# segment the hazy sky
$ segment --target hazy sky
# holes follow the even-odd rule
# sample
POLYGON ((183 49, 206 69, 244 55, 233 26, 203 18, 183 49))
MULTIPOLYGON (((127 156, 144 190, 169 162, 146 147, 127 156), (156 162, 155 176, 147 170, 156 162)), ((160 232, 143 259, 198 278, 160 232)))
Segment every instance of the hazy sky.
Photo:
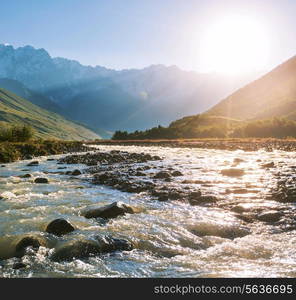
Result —
POLYGON ((53 56, 59 56, 77 60, 84 64, 99 65, 117 69, 128 68, 139 68, 154 64, 176 65, 184 69, 205 72, 211 71, 209 59, 205 53, 209 50, 203 46, 205 32, 218 20, 229 14, 243 16, 259 22, 264 28, 268 42, 268 53, 262 53, 266 60, 266 68, 271 68, 296 54, 296 0, 123 0, 11 0, 7 1, 1 0, 0 25, 0 43, 9 43, 16 47, 28 44, 38 48, 44 48, 53 56))

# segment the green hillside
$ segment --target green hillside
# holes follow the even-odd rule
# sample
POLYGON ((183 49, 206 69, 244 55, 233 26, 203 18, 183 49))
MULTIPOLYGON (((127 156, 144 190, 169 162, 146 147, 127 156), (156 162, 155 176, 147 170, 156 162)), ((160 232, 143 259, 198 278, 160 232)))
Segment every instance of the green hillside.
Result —
POLYGON ((254 119, 266 119, 276 117, 282 117, 294 120, 296 119, 296 56, 295 56, 279 66, 259 79, 240 89, 222 101, 206 112, 207 114, 247 120, 254 119))
POLYGON ((80 125, 65 119, 65 118, 55 113, 46 110, 4 89, 0 89, 0 125, 13 124, 27 124, 33 127, 36 132, 36 137, 45 138, 54 138, 66 140, 72 140, 95 139, 100 138, 100 136, 88 129, 80 125))

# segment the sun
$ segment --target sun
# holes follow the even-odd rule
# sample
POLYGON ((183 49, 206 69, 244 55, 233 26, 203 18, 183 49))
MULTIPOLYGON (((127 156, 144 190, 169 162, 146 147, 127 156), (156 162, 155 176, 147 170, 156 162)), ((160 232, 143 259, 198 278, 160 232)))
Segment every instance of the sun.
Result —
POLYGON ((201 58, 205 67, 212 71, 230 74, 234 74, 263 69, 268 60, 270 48, 269 35, 265 27, 257 20, 243 16, 233 15, 231 16, 226 16, 209 25, 205 31, 200 46, 201 54, 201 58))

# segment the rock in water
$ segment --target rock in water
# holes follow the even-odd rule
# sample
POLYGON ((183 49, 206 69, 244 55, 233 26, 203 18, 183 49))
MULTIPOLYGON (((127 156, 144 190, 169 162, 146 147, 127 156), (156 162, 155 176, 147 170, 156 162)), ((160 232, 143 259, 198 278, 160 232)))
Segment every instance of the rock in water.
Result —
POLYGON ((259 220, 264 222, 268 222, 271 223, 279 221, 282 215, 281 213, 277 211, 272 210, 270 211, 264 212, 258 215, 257 218, 259 220))
POLYGON ((25 268, 27 265, 21 262, 17 262, 16 264, 15 262, 12 268, 14 269, 18 269, 25 268))
POLYGON ((67 242, 55 249, 51 259, 55 261, 67 261, 71 260, 75 258, 83 258, 88 257, 92 255, 97 255, 102 253, 106 253, 115 251, 132 250, 132 244, 126 240, 122 239, 116 239, 109 236, 95 236, 94 239, 84 239, 67 242))
POLYGON ((96 236, 94 237, 95 239, 99 243, 101 248, 101 252, 106 253, 104 252, 123 251, 131 251, 133 248, 132 244, 128 241, 124 239, 114 238, 111 236, 107 235, 105 236, 96 236))
POLYGON ((71 173, 71 175, 76 176, 81 175, 82 174, 80 170, 76 169, 71 173))
POLYGON ((234 177, 239 177, 243 176, 245 172, 244 171, 243 169, 229 168, 231 169, 225 169, 221 170, 221 174, 225 176, 234 177))
POLYGON ((87 257, 93 254, 93 255, 101 253, 100 252, 100 246, 96 241, 90 240, 78 240, 74 241, 68 242, 56 248, 51 258, 54 261, 67 261, 71 260, 75 258, 82 258, 87 257))
POLYGON ((20 178, 29 178, 33 176, 30 174, 23 174, 25 175, 21 175, 20 178))
POLYGON ((36 250, 40 247, 42 243, 37 237, 33 236, 25 236, 27 237, 23 237, 16 245, 15 250, 15 256, 17 257, 21 257, 25 255, 25 252, 27 247, 31 247, 36 250))
POLYGON ((260 166, 263 168, 274 168, 275 167, 275 163, 273 162, 269 162, 271 163, 267 163, 260 166))
POLYGON ((184 176, 183 175, 180 171, 176 170, 177 171, 172 172, 172 176, 176 177, 180 176, 184 176))
POLYGON ((49 183, 48 179, 46 178, 39 177, 35 179, 34 182, 35 183, 42 183, 46 184, 49 183))
POLYGON ((35 166, 39 165, 39 161, 33 161, 28 164, 26 165, 29 166, 35 166))
POLYGON ((210 195, 203 195, 205 196, 201 196, 197 198, 189 198, 189 203, 194 206, 196 205, 208 203, 215 203, 219 200, 214 196, 210 195))
POLYGON ((106 219, 112 218, 116 218, 118 216, 123 215, 127 213, 134 213, 134 211, 132 207, 123 203, 124 202, 114 202, 112 204, 97 208, 90 209, 86 211, 86 212, 82 214, 87 218, 98 218, 98 217, 106 219))
POLYGON ((46 229, 46 232, 51 233, 55 235, 60 236, 71 232, 75 230, 75 229, 69 222, 64 219, 58 219, 54 220, 50 223, 48 225, 46 229))
POLYGON ((158 172, 154 177, 156 179, 166 179, 171 177, 171 176, 168 172, 162 171, 158 172))

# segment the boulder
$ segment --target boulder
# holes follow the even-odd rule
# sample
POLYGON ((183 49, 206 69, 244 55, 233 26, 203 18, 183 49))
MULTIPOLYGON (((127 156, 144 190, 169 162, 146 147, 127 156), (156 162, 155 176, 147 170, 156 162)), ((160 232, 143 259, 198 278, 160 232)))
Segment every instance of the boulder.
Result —
POLYGON ((17 257, 21 257, 25 255, 26 248, 28 247, 32 247, 34 250, 38 250, 38 248, 42 245, 42 241, 37 237, 33 236, 25 236, 18 241, 15 247, 15 256, 17 257))
POLYGON ((158 172, 157 174, 155 174, 154 178, 157 179, 166 179, 171 177, 171 176, 168 172, 162 171, 158 172))
POLYGON ((49 223, 46 228, 46 232, 59 236, 69 233, 75 230, 75 229, 69 222, 64 219, 56 219, 49 223))
POLYGON ((282 215, 280 212, 273 210, 265 212, 264 212, 258 215, 257 218, 259 220, 264 222, 268 222, 271 223, 279 221, 282 215))
POLYGON ((38 183, 39 185, 39 183, 44 184, 50 183, 49 182, 47 178, 37 177, 34 181, 34 183, 38 183))
POLYGON ((175 177, 179 176, 183 176, 183 175, 180 171, 176 170, 177 171, 173 171, 171 175, 175 177))
POLYGON ((82 214, 87 218, 98 218, 98 217, 106 219, 112 218, 116 218, 118 216, 123 215, 127 213, 134 213, 134 211, 132 207, 121 202, 113 202, 115 203, 97 208, 94 208, 86 210, 87 211, 82 214))
POLYGON ((54 261, 68 261, 77 258, 85 258, 94 255, 111 252, 118 251, 122 251, 124 250, 129 251, 133 249, 132 244, 126 240, 114 238, 109 236, 96 236, 91 239, 83 239, 66 242, 55 249, 55 250, 51 258, 54 261))
POLYGON ((21 262, 18 262, 14 263, 15 264, 11 267, 16 270, 18 269, 25 268, 27 265, 21 262))
POLYGON ((73 176, 77 176, 82 174, 80 170, 76 169, 71 173, 73 176))

